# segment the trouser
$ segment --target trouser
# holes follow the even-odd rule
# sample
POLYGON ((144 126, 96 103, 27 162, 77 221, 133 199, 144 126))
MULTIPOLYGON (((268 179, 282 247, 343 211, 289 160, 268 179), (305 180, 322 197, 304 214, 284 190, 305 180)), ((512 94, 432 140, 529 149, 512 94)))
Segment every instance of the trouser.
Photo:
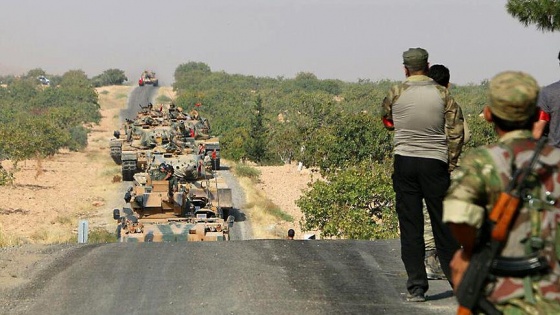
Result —
POLYGON ((393 180, 393 186, 396 196, 396 209, 399 221, 401 241, 401 257, 408 275, 407 286, 408 292, 413 293, 419 288, 426 292, 429 287, 424 262, 425 254, 423 206, 423 201, 425 202, 431 223, 439 260, 447 279, 451 279, 449 264, 454 253, 459 247, 448 226, 443 223, 442 219, 444 198, 450 183, 450 177, 447 163, 436 159, 401 156, 395 154, 393 180))
POLYGON ((423 207, 424 223, 424 232, 425 250, 426 252, 431 251, 436 249, 435 244, 434 238, 432 230, 432 227, 430 219, 429 214, 425 206, 423 207))

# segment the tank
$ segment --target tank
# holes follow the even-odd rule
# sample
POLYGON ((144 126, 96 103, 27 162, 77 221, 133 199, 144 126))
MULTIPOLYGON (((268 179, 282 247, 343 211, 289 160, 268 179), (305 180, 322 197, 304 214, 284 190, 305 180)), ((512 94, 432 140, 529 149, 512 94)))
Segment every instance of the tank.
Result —
POLYGON ((142 108, 134 119, 127 119, 121 130, 115 131, 114 136, 110 141, 110 155, 117 165, 121 165, 123 181, 132 181, 135 173, 145 171, 149 164, 148 160, 154 156, 153 151, 157 146, 171 146, 171 151, 180 150, 191 150, 200 155, 205 164, 216 170, 220 170, 220 149, 219 138, 210 136, 210 125, 207 118, 202 118, 196 110, 186 113, 180 107, 176 107, 173 103, 167 106, 167 109, 154 110, 151 103, 147 106, 142 108))
POLYGON ((139 105, 141 108, 134 119, 125 119, 125 122, 119 130, 115 130, 113 134, 113 138, 109 139, 110 155, 111 157, 117 165, 122 165, 122 156, 123 146, 130 143, 135 139, 139 139, 145 131, 143 129, 148 128, 156 122, 156 125, 163 122, 163 113, 157 110, 153 110, 153 105, 150 103, 146 106, 139 105))
MULTIPOLYGON (((177 191, 172 193, 173 198, 169 199, 169 182, 165 180, 152 180, 153 173, 148 172, 135 174, 133 184, 125 194, 125 200, 129 201, 130 207, 126 207, 121 210, 117 209, 113 210, 113 218, 118 221, 117 236, 121 242, 165 242, 188 241, 229 241, 229 232, 234 221, 233 216, 225 215, 222 207, 214 199, 214 194, 208 192, 208 183, 203 184, 199 181, 199 187, 193 182, 179 182, 177 191)), ((228 190, 229 197, 231 200, 231 190, 228 190)))
MULTIPOLYGON (((148 159, 150 158, 152 150, 158 146, 167 145, 171 140, 173 131, 171 126, 162 118, 146 120, 138 119, 132 124, 130 124, 127 130, 127 141, 121 141, 121 145, 120 149, 121 155, 122 177, 124 181, 131 181, 134 174, 142 171, 147 168, 148 159)), ((117 146, 114 140, 111 145, 117 146)))
POLYGON ((231 193, 231 189, 220 175, 212 169, 211 161, 205 155, 196 153, 190 148, 170 150, 171 146, 159 146, 153 149, 148 157, 149 165, 146 167, 152 172, 162 165, 167 165, 172 167, 174 176, 179 183, 190 183, 189 189, 194 198, 202 198, 213 201, 226 215, 233 206, 231 193))
POLYGON ((144 71, 143 71, 138 81, 138 84, 139 86, 143 86, 147 84, 149 85, 158 86, 158 80, 156 77, 155 72, 147 70, 146 70, 144 71))

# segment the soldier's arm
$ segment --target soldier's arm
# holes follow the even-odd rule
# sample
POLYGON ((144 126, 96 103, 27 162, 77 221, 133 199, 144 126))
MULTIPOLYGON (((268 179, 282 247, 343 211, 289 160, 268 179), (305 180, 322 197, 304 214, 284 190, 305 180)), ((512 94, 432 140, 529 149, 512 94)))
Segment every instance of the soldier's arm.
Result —
MULTIPOLYGON (((487 152, 483 149, 477 148, 470 151, 463 159, 461 165, 452 175, 452 180, 443 203, 444 208, 443 213, 443 222, 458 225, 465 224, 477 229, 481 227, 483 222, 488 201, 487 193, 489 176, 495 176, 492 172, 491 162, 487 152)), ((464 243, 459 240, 462 245, 468 246, 468 236, 464 243)))
POLYGON ((546 112, 539 108, 538 113, 538 120, 534 123, 532 132, 533 134, 533 138, 538 139, 542 136, 546 127, 550 120, 550 114, 546 112))
POLYGON ((542 136, 546 127, 550 120, 550 114, 552 111, 548 95, 546 88, 545 88, 540 91, 537 102, 538 114, 538 120, 534 123, 532 133, 533 131, 533 138, 538 139, 542 136))
POLYGON ((386 97, 383 99, 382 104, 382 120, 384 125, 386 129, 391 131, 395 129, 394 128, 392 113, 392 107, 394 103, 398 96, 398 89, 394 85, 389 91, 386 97))
POLYGON ((464 119, 461 108, 453 98, 452 96, 448 95, 447 96, 445 115, 445 129, 448 146, 448 151, 449 171, 452 171, 457 165, 464 143, 464 119))
POLYGON ((449 225, 453 236, 463 248, 456 252, 450 264, 452 275, 451 280, 456 290, 462 279, 469 265, 477 234, 477 228, 481 225, 485 212, 483 204, 484 184, 484 180, 481 174, 481 169, 479 161, 483 155, 478 152, 474 151, 474 154, 470 154, 464 157, 461 167, 456 170, 452 176, 452 182, 444 202, 443 221, 449 225))

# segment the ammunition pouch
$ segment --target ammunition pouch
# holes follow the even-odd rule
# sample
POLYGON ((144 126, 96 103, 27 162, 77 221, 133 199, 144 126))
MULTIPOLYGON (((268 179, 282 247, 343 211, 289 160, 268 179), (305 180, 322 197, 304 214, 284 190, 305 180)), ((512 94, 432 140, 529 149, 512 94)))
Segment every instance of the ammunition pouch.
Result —
POLYGON ((510 277, 523 278, 527 276, 532 276, 546 273, 549 269, 549 264, 545 257, 539 256, 536 253, 529 256, 521 257, 498 257, 492 261, 490 274, 501 277, 510 277))

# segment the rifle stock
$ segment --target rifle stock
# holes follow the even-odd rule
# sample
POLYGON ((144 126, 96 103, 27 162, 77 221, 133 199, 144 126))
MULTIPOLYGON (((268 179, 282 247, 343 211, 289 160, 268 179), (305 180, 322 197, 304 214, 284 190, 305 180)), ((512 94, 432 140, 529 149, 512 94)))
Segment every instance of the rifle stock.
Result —
POLYGON ((496 224, 492 231, 492 239, 501 242, 505 242, 507 238, 510 227, 514 217, 520 204, 520 198, 504 192, 500 194, 499 200, 504 200, 501 206, 503 210, 500 209, 501 215, 496 221, 495 219, 496 224))

